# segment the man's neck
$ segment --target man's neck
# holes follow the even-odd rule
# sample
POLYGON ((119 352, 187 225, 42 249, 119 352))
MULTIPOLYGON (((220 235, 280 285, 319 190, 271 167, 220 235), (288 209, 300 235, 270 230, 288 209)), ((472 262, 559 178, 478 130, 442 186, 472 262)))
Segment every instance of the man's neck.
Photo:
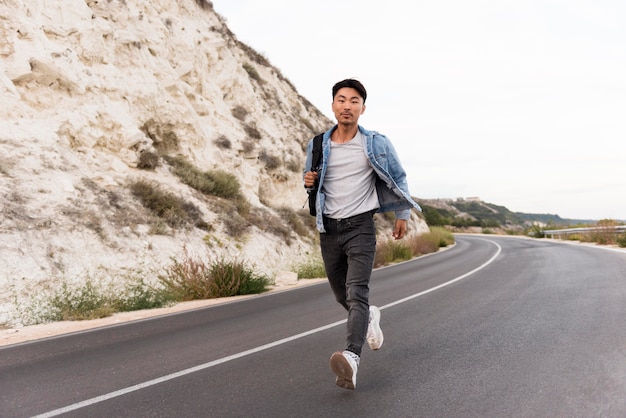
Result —
POLYGON ((339 124, 336 129, 333 133, 331 138, 333 142, 342 144, 348 142, 354 138, 358 131, 358 125, 343 125, 339 124))

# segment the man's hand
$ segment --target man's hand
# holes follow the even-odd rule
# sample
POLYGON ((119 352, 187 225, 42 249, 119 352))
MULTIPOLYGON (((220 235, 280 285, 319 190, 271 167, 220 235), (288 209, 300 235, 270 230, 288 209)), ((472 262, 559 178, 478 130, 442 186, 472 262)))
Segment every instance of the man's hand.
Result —
POLYGON ((395 239, 397 240, 401 239, 406 235, 407 229, 407 221, 402 219, 396 219, 394 229, 392 234, 395 239))
POLYGON ((316 181, 318 176, 317 172, 310 171, 304 174, 304 187, 306 188, 310 188, 314 187, 316 181))

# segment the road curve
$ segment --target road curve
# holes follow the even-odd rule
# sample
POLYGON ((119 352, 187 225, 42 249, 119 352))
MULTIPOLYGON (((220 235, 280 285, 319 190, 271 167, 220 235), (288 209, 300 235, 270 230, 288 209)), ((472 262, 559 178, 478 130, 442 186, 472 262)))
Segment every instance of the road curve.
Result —
POLYGON ((0 417, 52 416, 101 417, 301 417, 354 416, 433 417, 534 417, 538 416, 599 417, 626 417, 626 254, 556 242, 492 236, 457 236, 457 244, 450 250, 374 271, 371 286, 371 302, 381 307, 385 344, 379 352, 364 350, 355 392, 337 388, 328 366, 329 355, 343 346, 345 316, 325 283, 238 302, 33 342, 0 348, 0 417))

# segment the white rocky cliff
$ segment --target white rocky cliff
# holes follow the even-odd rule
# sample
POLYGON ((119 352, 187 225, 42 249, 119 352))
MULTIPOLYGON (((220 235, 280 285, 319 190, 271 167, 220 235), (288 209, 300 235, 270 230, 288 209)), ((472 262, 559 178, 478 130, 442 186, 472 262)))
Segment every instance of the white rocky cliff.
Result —
MULTIPOLYGON (((34 1, 0 0, 0 324, 15 322, 8 303, 63 280, 80 280, 86 277, 121 277, 139 274, 151 276, 185 249, 196 254, 223 254, 246 260, 271 277, 314 250, 315 240, 291 231, 285 213, 301 213, 305 197, 300 177, 306 142, 316 133, 327 129, 332 122, 296 92, 291 84, 268 60, 237 40, 209 2, 202 0, 40 0, 34 1), (220 170, 234 175, 256 221, 242 218, 232 204, 206 196, 183 184, 163 158, 181 156, 202 171, 220 170), (161 228, 130 190, 129 184, 143 179, 182 198, 198 209, 204 227, 161 228), (274 230, 262 227, 276 223, 274 230)), ((426 226, 415 219, 417 230, 426 226)))

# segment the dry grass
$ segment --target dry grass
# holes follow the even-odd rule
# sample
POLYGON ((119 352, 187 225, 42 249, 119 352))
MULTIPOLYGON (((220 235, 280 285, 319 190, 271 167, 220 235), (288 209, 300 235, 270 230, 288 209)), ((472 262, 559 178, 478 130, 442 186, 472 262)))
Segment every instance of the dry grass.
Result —
POLYGON ((391 239, 378 243, 374 266, 378 267, 396 262, 409 260, 414 257, 435 252, 440 248, 445 247, 454 243, 454 237, 450 232, 442 228, 432 227, 429 232, 409 239, 396 241, 391 239))

